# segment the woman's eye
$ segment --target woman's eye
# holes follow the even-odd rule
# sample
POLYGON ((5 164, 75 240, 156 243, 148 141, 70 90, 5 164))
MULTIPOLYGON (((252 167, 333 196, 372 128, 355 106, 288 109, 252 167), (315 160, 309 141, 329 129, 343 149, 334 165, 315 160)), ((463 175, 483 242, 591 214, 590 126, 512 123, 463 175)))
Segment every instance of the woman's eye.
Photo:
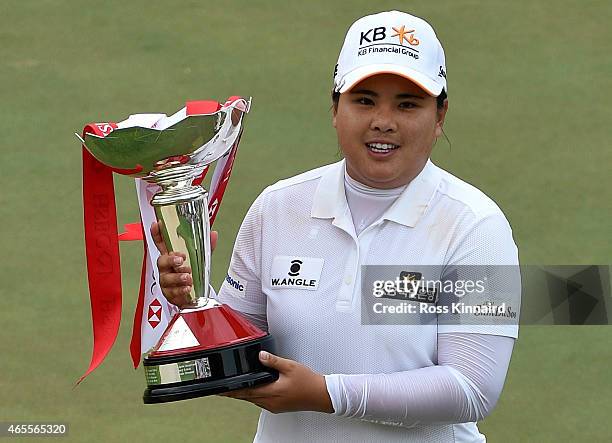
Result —
POLYGON ((416 107, 416 105, 414 103, 410 102, 403 102, 399 104, 400 108, 410 109, 416 107))
POLYGON ((356 100, 357 103, 365 105, 369 105, 373 104, 373 101, 369 98, 365 97, 361 97, 356 100))

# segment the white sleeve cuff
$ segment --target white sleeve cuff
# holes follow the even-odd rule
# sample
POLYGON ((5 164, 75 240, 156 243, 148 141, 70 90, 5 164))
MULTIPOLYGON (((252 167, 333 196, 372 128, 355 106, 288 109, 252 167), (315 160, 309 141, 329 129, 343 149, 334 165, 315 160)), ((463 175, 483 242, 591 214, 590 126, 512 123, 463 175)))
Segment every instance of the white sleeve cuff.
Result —
POLYGON ((327 390, 331 400, 334 411, 333 415, 343 416, 346 410, 346 403, 343 399, 343 396, 341 395, 340 382, 340 375, 336 374, 329 375, 324 375, 325 379, 327 390))

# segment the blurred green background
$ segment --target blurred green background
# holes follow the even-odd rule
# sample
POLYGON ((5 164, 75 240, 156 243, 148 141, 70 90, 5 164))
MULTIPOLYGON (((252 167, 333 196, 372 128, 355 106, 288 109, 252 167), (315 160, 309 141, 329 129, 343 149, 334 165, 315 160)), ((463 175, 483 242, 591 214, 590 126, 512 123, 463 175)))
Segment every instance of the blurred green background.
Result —
MULTIPOLYGON (((265 186, 281 178, 340 159, 330 119, 330 93, 333 69, 346 29, 357 17, 386 9, 404 9, 431 21, 447 53, 450 109, 445 130, 450 142, 439 140, 433 159, 441 166, 484 190, 503 208, 512 225, 523 264, 611 264, 610 221, 612 217, 612 154, 609 141, 612 63, 610 55, 612 3, 608 1, 274 1, 183 1, 167 2, 135 1, 1 0, 0 5, 0 214, 4 263, 0 268, 0 421, 61 421, 70 423, 70 442, 168 441, 251 442, 259 412, 247 403, 216 397, 156 406, 143 406, 144 374, 131 368, 128 346, 138 289, 141 244, 131 243, 121 245, 124 293, 124 318, 117 344, 103 365, 78 388, 72 386, 88 365, 91 349, 91 327, 83 242, 80 145, 72 134, 89 121, 119 121, 136 112, 175 112, 188 99, 224 99, 231 95, 253 95, 253 104, 230 185, 216 224, 221 239, 213 264, 216 287, 224 275, 237 229, 250 203, 265 186)), ((610 414, 612 407, 612 329, 608 327, 522 327, 503 394, 495 412, 479 425, 490 441, 612 441, 610 414)), ((119 226, 138 220, 134 183, 130 178, 115 177, 119 226)))

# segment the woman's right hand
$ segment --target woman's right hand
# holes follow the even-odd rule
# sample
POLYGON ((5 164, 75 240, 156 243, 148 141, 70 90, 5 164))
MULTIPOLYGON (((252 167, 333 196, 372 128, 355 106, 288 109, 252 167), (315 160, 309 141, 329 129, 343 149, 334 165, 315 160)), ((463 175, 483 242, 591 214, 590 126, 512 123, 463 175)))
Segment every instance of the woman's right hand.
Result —
MULTIPOLYGON (((156 222, 151 225, 151 235, 160 253, 157 263, 159 274, 159 283, 163 294, 169 302, 181 308, 190 306, 189 295, 193 283, 190 266, 184 265, 186 255, 180 252, 168 251, 160 231, 159 223, 156 222)), ((218 237, 218 231, 211 231, 211 250, 215 249, 218 237)))

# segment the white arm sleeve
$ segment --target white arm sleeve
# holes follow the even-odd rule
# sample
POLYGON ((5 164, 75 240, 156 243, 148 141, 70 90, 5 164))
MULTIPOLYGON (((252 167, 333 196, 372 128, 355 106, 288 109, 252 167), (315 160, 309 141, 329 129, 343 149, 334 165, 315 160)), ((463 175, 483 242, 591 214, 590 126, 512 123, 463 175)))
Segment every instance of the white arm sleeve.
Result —
POLYGON ((385 374, 343 375, 336 374, 325 376, 327 387, 336 415, 407 427, 423 424, 457 423, 478 421, 488 415, 494 407, 502 390, 514 343, 514 338, 486 334, 446 333, 438 335, 438 365, 402 372, 385 374))

